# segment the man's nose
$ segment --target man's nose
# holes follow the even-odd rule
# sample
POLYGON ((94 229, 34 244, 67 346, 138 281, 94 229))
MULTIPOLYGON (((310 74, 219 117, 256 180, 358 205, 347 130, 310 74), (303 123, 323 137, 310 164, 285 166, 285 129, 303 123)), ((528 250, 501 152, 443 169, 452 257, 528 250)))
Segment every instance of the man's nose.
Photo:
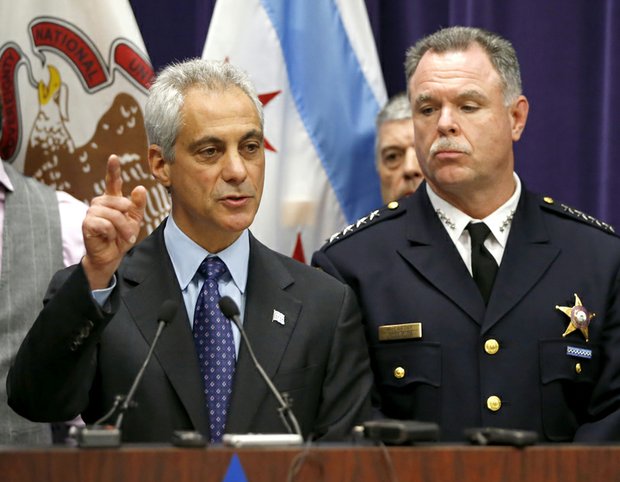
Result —
POLYGON ((222 169, 222 178, 227 182, 235 183, 237 184, 243 182, 247 176, 247 169, 245 161, 238 151, 237 149, 231 149, 226 155, 223 168, 222 169))
POLYGON ((455 115, 451 107, 442 107, 437 127, 440 133, 444 135, 457 135, 460 131, 460 129, 455 115))

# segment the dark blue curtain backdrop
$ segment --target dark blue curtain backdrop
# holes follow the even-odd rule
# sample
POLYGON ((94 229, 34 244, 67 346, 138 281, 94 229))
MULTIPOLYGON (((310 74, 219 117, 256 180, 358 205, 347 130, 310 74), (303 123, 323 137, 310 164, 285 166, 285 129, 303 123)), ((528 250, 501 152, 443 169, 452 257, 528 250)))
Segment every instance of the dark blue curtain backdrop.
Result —
MULTIPOLYGON (((402 65, 405 50, 419 38, 441 27, 456 25, 478 26, 498 32, 513 42, 520 59, 525 94, 530 102, 530 116, 524 135, 516 149, 516 169, 527 187, 557 199, 614 225, 620 231, 620 106, 620 7, 617 0, 366 0, 367 6, 389 96, 404 89, 405 83, 402 65)), ((171 61, 201 54, 215 0, 131 0, 149 54, 156 69, 171 61)))

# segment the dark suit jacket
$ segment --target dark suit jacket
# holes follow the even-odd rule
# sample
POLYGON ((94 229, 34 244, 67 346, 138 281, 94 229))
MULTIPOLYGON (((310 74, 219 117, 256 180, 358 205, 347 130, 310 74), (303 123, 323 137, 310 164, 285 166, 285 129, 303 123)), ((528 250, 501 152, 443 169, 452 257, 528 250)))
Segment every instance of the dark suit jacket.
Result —
POLYGON ((536 430, 544 441, 569 441, 575 439, 585 441, 620 440, 620 240, 600 223, 576 211, 523 190, 487 308, 476 285, 433 208, 423 187, 392 209, 384 208, 347 229, 315 254, 312 262, 352 286, 361 304, 382 411, 389 417, 439 422, 444 440, 460 440, 466 427, 493 426, 536 430), (570 319, 555 306, 573 306, 576 293, 588 310, 596 313, 589 327, 589 341, 578 331, 562 337, 570 319), (378 341, 379 326, 413 322, 422 323, 422 338, 378 341), (493 355, 484 350, 486 340, 496 339, 500 350, 493 355), (495 412, 486 407, 490 396, 498 396, 502 406, 495 412))
MULTIPOLYGON (((115 396, 127 392, 146 355, 157 328, 157 315, 163 300, 171 299, 179 305, 175 318, 165 329, 135 396, 138 406, 127 413, 123 423, 123 440, 128 441, 169 441, 174 430, 195 429, 208 436, 208 421, 199 369, 191 331, 178 284, 164 244, 162 226, 127 254, 117 273, 117 285, 109 301, 109 311, 100 310, 92 299, 84 273, 80 265, 58 273, 51 283, 44 307, 18 353, 8 379, 9 403, 16 412, 34 421, 66 420, 81 413, 87 423, 93 423, 111 407, 115 396)), ((244 325, 257 357, 277 387, 293 397, 293 408, 305 437, 311 434, 322 439, 338 439, 346 437, 353 425, 367 416, 372 379, 358 306, 350 289, 330 276, 272 251, 251 236, 246 306, 244 325), (285 325, 272 322, 274 308, 285 315, 285 325)), ((277 411, 277 404, 253 365, 246 347, 242 342, 237 363, 227 427, 227 433, 285 433, 277 411)))

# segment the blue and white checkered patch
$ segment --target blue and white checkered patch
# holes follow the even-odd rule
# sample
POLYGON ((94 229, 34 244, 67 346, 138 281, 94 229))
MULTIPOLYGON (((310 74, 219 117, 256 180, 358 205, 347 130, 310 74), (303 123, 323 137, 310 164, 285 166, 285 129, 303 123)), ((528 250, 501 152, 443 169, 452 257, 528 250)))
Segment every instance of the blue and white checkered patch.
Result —
POLYGON ((567 346, 567 348, 566 355, 580 358, 591 359, 592 357, 592 350, 590 349, 583 348, 579 347, 567 346))

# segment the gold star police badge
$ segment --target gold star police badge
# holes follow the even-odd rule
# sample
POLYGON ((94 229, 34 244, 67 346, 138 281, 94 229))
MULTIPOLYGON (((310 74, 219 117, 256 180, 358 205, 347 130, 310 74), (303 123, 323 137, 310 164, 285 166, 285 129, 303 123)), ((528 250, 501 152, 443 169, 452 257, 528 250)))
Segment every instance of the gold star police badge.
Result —
POLYGON ((555 308, 567 315, 570 319, 570 323, 562 336, 566 336, 576 330, 580 330, 584 336, 587 343, 589 338, 588 331, 588 327, 592 318, 596 316, 596 313, 591 313, 583 306, 581 300, 575 292, 575 303, 573 307, 560 306, 556 305, 555 308))

